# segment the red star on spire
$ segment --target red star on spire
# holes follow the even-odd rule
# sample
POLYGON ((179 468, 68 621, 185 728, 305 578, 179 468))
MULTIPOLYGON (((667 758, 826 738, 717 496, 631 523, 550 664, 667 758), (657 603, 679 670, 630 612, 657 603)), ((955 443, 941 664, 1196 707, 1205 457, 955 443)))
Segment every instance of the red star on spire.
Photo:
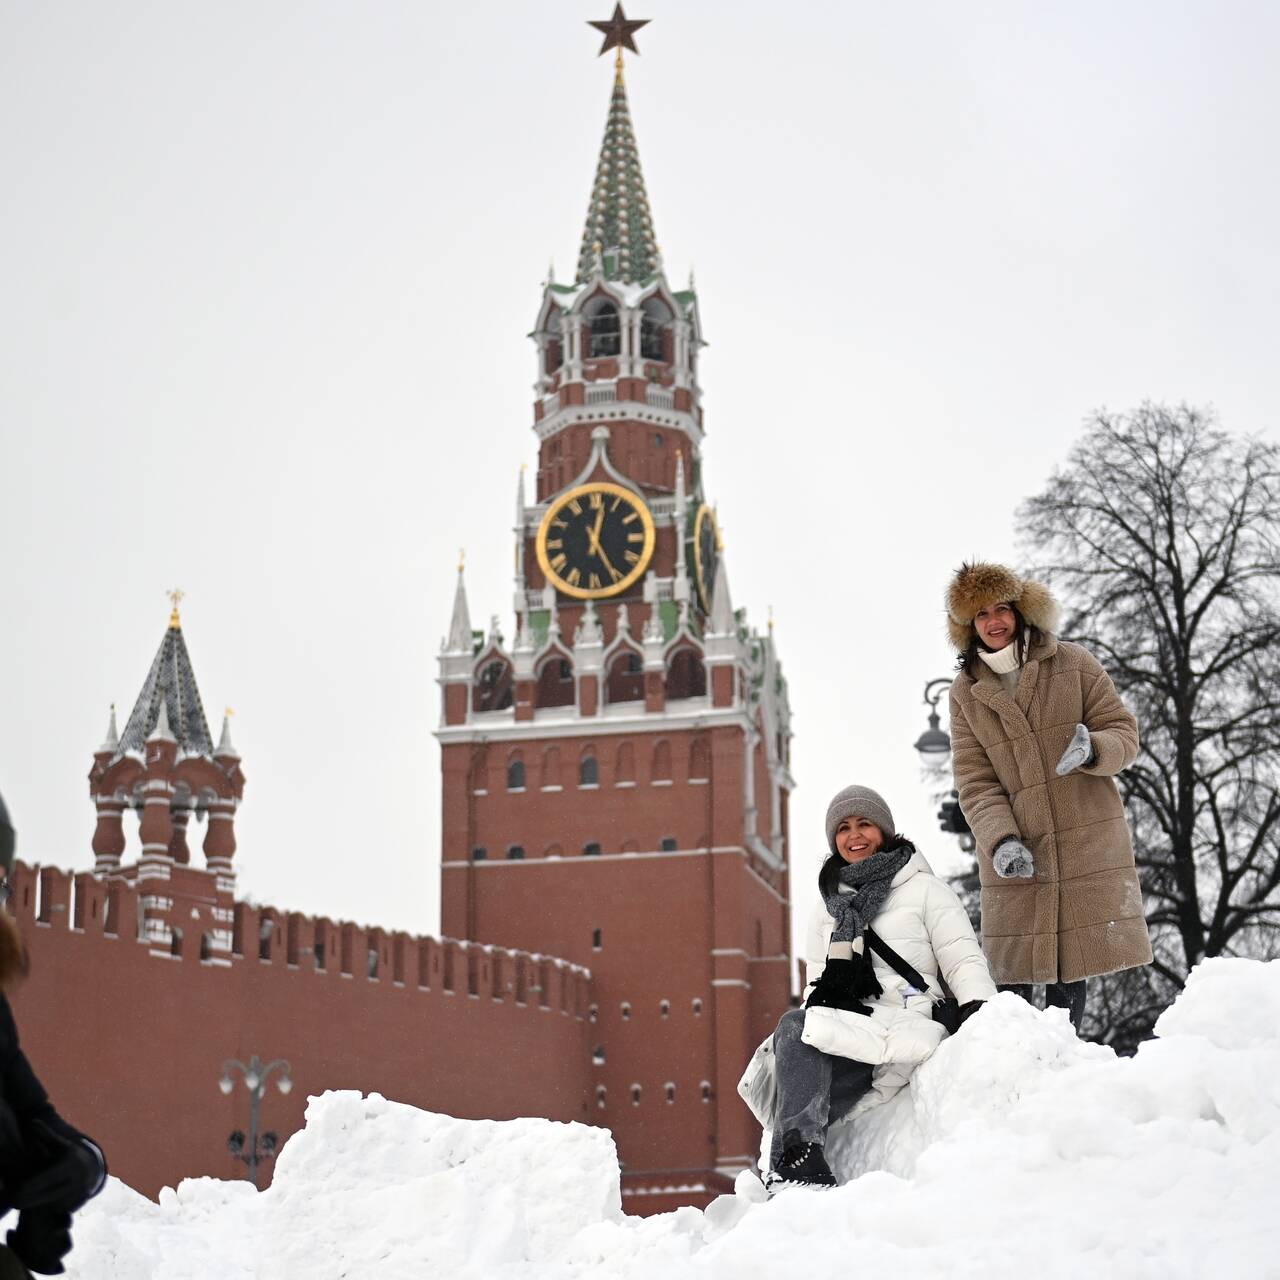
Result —
POLYGON ((651 20, 627 20, 621 3, 616 3, 612 18, 607 21, 590 21, 589 25, 604 33, 604 41, 598 54, 602 55, 612 48, 627 49, 638 55, 638 50, 633 39, 633 34, 651 20))

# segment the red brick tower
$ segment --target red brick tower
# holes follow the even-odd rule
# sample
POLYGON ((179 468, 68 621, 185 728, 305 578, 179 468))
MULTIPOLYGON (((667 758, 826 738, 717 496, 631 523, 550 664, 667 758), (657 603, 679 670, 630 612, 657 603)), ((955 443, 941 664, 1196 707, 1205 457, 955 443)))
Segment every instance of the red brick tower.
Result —
POLYGON ((117 733, 114 707, 105 741, 96 752, 88 780, 98 819, 93 841, 96 876, 132 882, 140 892, 140 934, 154 950, 180 955, 189 947, 192 955, 213 963, 226 962, 231 953, 234 891, 234 815, 243 793, 244 777, 225 717, 219 744, 213 744, 181 627, 178 605, 181 593, 175 593, 169 624, 122 736, 117 733), (125 845, 123 814, 128 808, 138 811, 141 848, 136 864, 121 866, 125 845), (191 818, 208 824, 203 846, 205 868, 192 867, 186 833, 191 818))
POLYGON ((787 1006, 789 995, 788 861, 789 709, 771 634, 753 632, 731 602, 717 524, 703 484, 704 429, 696 356, 704 344, 694 289, 672 290, 664 273, 639 164, 619 55, 618 69, 574 282, 546 282, 533 334, 538 364, 533 428, 539 440, 536 501, 529 505, 521 476, 516 507, 515 633, 508 646, 495 617, 487 633, 472 630, 460 569, 450 632, 442 647, 442 922, 445 935, 556 955, 591 968, 597 993, 592 1040, 596 1119, 614 1132, 623 1164, 625 1206, 636 1213, 706 1202, 754 1159, 759 1134, 734 1087, 749 1054, 787 1006))

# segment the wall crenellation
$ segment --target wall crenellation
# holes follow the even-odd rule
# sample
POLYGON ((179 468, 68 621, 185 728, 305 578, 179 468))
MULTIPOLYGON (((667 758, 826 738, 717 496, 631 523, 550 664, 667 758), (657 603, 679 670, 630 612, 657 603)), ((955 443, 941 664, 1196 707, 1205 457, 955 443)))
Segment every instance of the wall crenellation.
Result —
POLYGON ((205 906, 197 927, 185 930, 171 899, 149 888, 142 892, 128 881, 17 861, 12 869, 10 909, 22 924, 83 935, 137 940, 161 958, 189 960, 215 968, 252 962, 278 973, 360 980, 375 989, 388 986, 451 997, 463 995, 586 1019, 592 1002, 592 971, 561 959, 447 937, 418 935, 236 901, 231 907, 205 906), (153 929, 157 910, 172 916, 161 947, 153 929), (217 946, 218 925, 225 925, 226 947, 217 946))

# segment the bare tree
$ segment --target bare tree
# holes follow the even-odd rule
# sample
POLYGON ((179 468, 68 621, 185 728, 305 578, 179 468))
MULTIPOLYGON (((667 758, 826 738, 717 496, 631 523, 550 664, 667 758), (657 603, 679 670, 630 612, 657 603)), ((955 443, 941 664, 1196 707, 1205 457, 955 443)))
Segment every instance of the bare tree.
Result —
POLYGON ((1280 955, 1280 452, 1269 443, 1230 436, 1199 410, 1146 404, 1130 415, 1098 414, 1043 492, 1023 503, 1019 515, 1027 547, 1066 606, 1065 635, 1095 652, 1138 717, 1142 739, 1138 760, 1118 778, 1129 816, 1155 954, 1153 967, 1105 978, 1092 1002, 1091 1033, 1126 1049, 1143 1039, 1200 958, 1225 954, 1270 958, 1280 955))

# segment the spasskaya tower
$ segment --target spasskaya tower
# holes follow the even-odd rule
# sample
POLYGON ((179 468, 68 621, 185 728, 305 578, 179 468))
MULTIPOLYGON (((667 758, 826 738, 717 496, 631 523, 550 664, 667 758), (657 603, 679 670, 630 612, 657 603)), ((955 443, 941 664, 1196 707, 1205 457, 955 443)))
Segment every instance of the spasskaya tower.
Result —
POLYGON ((624 1207, 634 1213, 707 1202, 754 1160, 760 1134, 734 1087, 752 1049, 772 1028, 789 1000, 788 823, 790 724, 787 690, 770 632, 757 633, 731 601, 725 556, 704 468, 705 431, 699 381, 703 333, 694 286, 677 290, 667 280, 643 180, 621 59, 642 22, 628 21, 618 5, 610 21, 595 23, 617 54, 615 78, 574 280, 545 283, 533 331, 538 366, 532 425, 540 446, 533 496, 520 478, 515 511, 515 618, 510 642, 496 617, 487 630, 473 630, 461 569, 438 672, 442 691, 442 925, 445 935, 562 957, 591 969, 597 994, 590 1033, 594 1092, 584 1119, 612 1129, 623 1166, 624 1207))

